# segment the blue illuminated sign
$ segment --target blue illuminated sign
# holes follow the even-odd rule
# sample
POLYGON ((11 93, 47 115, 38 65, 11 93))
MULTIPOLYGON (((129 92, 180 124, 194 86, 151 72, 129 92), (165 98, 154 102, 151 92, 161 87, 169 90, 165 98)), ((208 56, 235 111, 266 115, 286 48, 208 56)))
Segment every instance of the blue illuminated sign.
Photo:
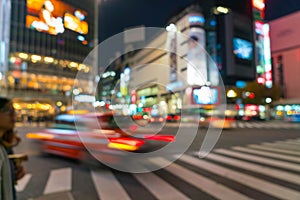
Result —
POLYGON ((247 84, 245 81, 236 81, 236 87, 239 88, 245 88, 247 84))
POLYGON ((188 19, 189 23, 192 24, 204 24, 205 22, 205 18, 202 16, 190 16, 188 19))

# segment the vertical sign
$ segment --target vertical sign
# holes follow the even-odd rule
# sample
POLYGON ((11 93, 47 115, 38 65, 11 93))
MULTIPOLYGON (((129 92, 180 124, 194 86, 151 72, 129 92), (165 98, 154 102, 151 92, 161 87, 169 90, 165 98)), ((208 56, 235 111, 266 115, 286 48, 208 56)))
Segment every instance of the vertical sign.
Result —
POLYGON ((175 31, 171 31, 170 33, 169 31, 170 39, 170 71, 170 83, 178 81, 177 80, 177 58, 176 54, 177 46, 176 48, 177 38, 177 33, 175 31))
POLYGON ((188 62, 187 67, 187 80, 189 85, 205 85, 207 82, 207 57, 205 49, 205 31, 201 28, 195 27, 190 29, 189 35, 188 46, 187 58, 188 62))

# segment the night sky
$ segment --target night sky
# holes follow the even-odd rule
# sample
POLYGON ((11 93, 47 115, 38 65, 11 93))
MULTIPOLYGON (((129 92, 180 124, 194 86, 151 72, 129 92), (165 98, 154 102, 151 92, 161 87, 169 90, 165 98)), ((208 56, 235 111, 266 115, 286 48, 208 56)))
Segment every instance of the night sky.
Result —
MULTIPOLYGON (((135 26, 144 25, 147 27, 164 27, 166 24, 168 19, 176 13, 196 0, 102 0, 100 5, 99 14, 99 40, 100 42, 115 34, 122 32, 126 27, 131 27, 135 26)), ((266 0, 266 10, 265 19, 269 21, 296 11, 300 11, 300 0, 266 0)))

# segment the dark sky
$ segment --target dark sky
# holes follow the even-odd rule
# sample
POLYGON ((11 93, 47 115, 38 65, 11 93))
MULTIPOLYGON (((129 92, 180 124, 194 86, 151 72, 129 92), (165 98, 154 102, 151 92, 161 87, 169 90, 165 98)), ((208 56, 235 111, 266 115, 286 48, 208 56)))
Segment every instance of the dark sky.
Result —
POLYGON ((195 0, 106 0, 102 0, 100 5, 99 14, 99 40, 100 42, 107 38, 124 30, 124 28, 129 27, 135 26, 144 25, 148 27, 164 27, 168 18, 172 16, 177 10, 181 10, 195 0))
POLYGON ((265 19, 268 20, 272 20, 283 16, 293 12, 300 11, 300 0, 266 0, 266 14, 265 19))
MULTIPOLYGON (((164 27, 168 19, 178 11, 181 10, 196 0, 101 0, 99 12, 99 40, 100 42, 115 34, 122 32, 124 28, 129 27, 143 25, 147 27, 164 27)), ((269 21, 285 15, 295 11, 300 10, 300 0, 266 0, 266 12, 265 19, 269 21)))

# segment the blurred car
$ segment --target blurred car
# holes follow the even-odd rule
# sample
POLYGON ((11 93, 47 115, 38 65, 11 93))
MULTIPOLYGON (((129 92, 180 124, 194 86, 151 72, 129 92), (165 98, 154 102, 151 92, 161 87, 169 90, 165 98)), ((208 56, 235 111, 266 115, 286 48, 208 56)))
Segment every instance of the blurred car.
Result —
POLYGON ((166 121, 169 122, 180 122, 181 118, 180 114, 168 114, 166 117, 166 121))
POLYGON ((149 113, 145 112, 140 112, 138 113, 137 113, 131 116, 132 119, 137 125, 142 126, 146 126, 148 124, 150 116, 149 113))
POLYGON ((150 123, 161 123, 165 122, 165 120, 163 116, 159 115, 154 115, 150 117, 149 120, 150 123))
POLYGON ((199 123, 200 127, 210 127, 220 129, 230 129, 235 127, 234 125, 236 120, 234 118, 224 117, 208 117, 206 118, 202 117, 201 119, 200 117, 199 123))
POLYGON ((93 152, 93 155, 98 155, 107 159, 106 162, 108 162, 122 159, 122 152, 126 151, 135 152, 149 152, 164 146, 170 142, 174 141, 174 136, 170 135, 152 135, 145 133, 139 133, 135 125, 133 124, 129 124, 123 116, 116 116, 112 113, 101 114, 97 113, 88 113, 90 114, 78 115, 70 115, 66 114, 62 115, 58 115, 55 119, 55 123, 50 127, 41 131, 26 134, 27 138, 36 141, 40 146, 42 152, 48 153, 81 160, 87 160, 94 159, 89 152, 93 152), (119 127, 120 124, 122 128, 119 127))

